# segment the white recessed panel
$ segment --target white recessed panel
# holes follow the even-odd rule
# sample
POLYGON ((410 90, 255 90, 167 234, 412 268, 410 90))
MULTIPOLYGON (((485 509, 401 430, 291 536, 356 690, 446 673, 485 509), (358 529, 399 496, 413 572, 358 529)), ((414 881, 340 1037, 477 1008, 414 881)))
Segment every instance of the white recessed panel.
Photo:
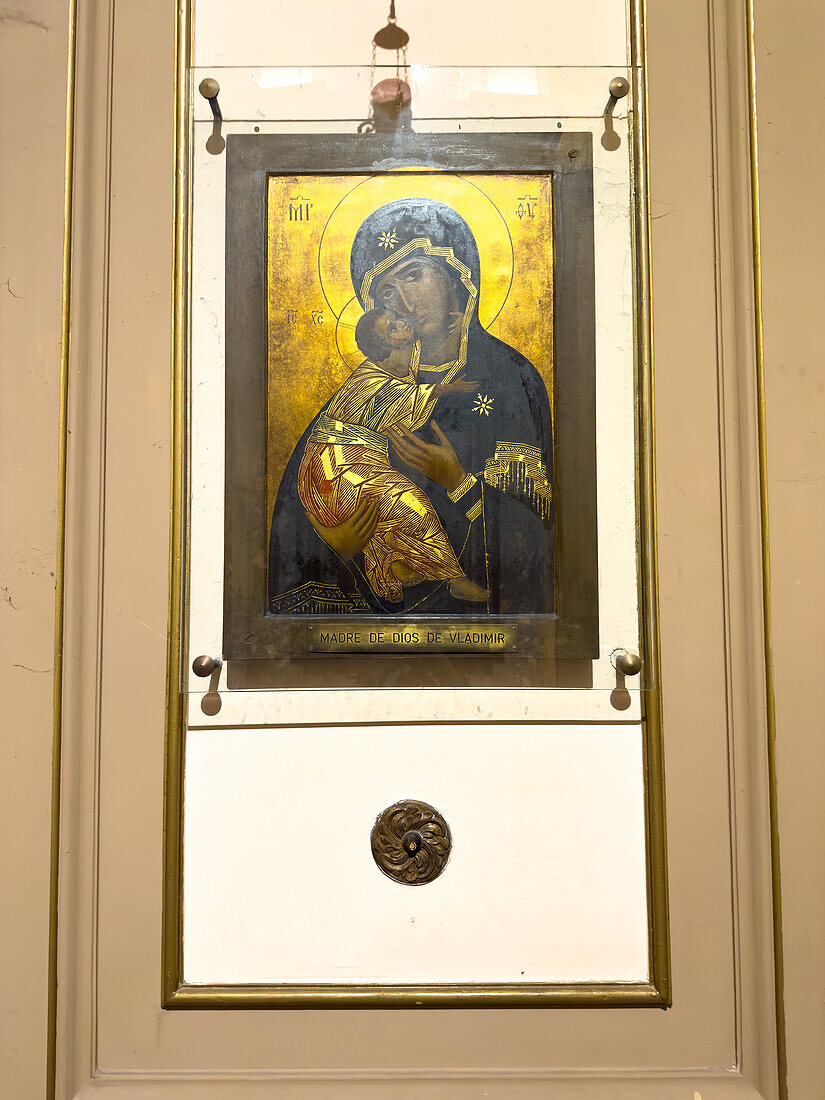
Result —
MULTIPOLYGON (((558 0, 519 0, 504 7, 483 8, 467 0, 397 0, 398 23, 410 33, 409 61, 433 65, 559 65, 564 66, 625 65, 628 59, 627 7, 623 0, 580 0, 575 6, 558 0)), ((389 0, 374 0, 356 5, 344 5, 336 0, 310 0, 304 3, 274 5, 266 0, 236 0, 230 5, 217 0, 196 0, 194 7, 194 37, 193 60, 194 66, 369 64, 373 34, 386 22, 389 0)))
POLYGON ((353 983, 640 982, 648 977, 642 734, 640 724, 606 725, 464 725, 188 731, 186 747, 184 870, 184 975, 186 983, 353 983), (370 833, 375 818, 387 805, 407 797, 428 802, 441 812, 452 831, 453 852, 438 879, 423 886, 400 885, 383 875, 371 858, 370 833))

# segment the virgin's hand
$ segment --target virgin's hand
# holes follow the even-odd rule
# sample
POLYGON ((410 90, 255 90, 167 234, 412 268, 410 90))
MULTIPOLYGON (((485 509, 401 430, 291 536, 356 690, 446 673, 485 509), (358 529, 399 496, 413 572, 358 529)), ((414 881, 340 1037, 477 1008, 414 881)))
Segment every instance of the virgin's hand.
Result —
POLYGON ((450 442, 435 422, 431 420, 430 425, 440 442, 433 444, 424 442, 402 426, 390 430, 388 434, 395 452, 404 463, 423 474, 449 492, 453 491, 465 478, 466 474, 456 453, 450 442))
POLYGON ((334 527, 323 527, 307 512, 308 518, 319 535, 344 561, 348 561, 368 543, 375 533, 379 517, 379 505, 377 499, 364 499, 351 518, 334 527))

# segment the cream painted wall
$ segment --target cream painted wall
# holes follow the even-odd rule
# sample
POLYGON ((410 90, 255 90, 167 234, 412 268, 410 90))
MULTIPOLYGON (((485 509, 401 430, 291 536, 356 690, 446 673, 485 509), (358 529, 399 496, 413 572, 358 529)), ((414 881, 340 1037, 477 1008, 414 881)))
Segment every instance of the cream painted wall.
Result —
POLYGON ((772 629, 776 718, 776 747, 782 888, 785 1011, 787 1028, 788 1090, 791 1100, 804 1100, 825 1095, 825 722, 822 709, 823 629, 825 622, 825 366, 822 329, 823 257, 825 250, 825 207, 821 191, 825 159, 820 138, 824 97, 820 56, 825 38, 825 8, 816 0, 756 0, 755 21, 765 369, 772 629))
MULTIPOLYGON (((467 0, 397 0, 398 23, 410 33, 409 61, 431 65, 626 65, 626 4, 621 0, 582 0, 574 6, 561 0, 522 0, 507 4, 467 0)), ((195 65, 332 65, 369 63, 371 36, 386 22, 389 0, 371 0, 344 8, 335 0, 313 0, 309 3, 271 3, 264 0, 239 0, 234 4, 204 3, 195 25, 194 61, 195 65), (278 34, 248 35, 249 22, 264 28, 277 24, 278 34)))
POLYGON ((50 803, 53 681, 57 483, 68 7, 59 0, 24 0, 0 8, 0 275, 0 890, 3 900, 0 934, 0 1096, 14 1100, 42 1097, 45 1093, 48 971, 50 803))

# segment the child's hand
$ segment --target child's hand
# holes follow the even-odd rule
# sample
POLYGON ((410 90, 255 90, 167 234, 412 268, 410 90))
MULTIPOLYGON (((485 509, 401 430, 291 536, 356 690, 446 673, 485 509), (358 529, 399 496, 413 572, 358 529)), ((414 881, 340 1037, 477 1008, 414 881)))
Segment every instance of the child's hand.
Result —
POLYGON ((450 316, 456 319, 450 323, 448 330, 451 336, 457 334, 460 330, 464 313, 462 312, 451 312, 450 316))
POLYGON ((442 384, 442 393, 454 393, 469 394, 477 392, 479 383, 475 381, 466 381, 466 375, 462 375, 452 383, 442 384))

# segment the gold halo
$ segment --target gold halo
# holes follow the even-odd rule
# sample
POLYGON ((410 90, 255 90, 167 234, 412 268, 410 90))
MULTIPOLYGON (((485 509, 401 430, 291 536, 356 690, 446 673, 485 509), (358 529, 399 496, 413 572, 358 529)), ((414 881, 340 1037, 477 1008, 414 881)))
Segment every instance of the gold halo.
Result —
POLYGON ((364 361, 365 357, 358 347, 355 341, 355 329, 358 321, 364 312, 357 298, 353 295, 341 311, 340 315, 337 319, 335 337, 337 349, 340 357, 350 370, 354 370, 364 361))
POLYGON ((355 349, 354 336, 350 342, 343 333, 354 326, 362 312, 356 296, 353 309, 353 289, 350 272, 350 253, 355 236, 364 219, 376 209, 390 202, 406 198, 424 198, 441 202, 450 207, 466 221, 476 241, 481 262, 480 283, 479 320, 485 328, 492 324, 507 299, 513 277, 513 250, 511 238, 503 217, 491 199, 476 185, 461 176, 424 169, 404 169, 368 178, 348 192, 331 213, 323 230, 319 248, 319 274, 324 295, 339 322, 337 337, 342 358, 350 365, 358 365, 363 357, 353 364, 353 357, 344 351, 355 349), (346 308, 348 317, 345 321, 342 315, 346 308))

